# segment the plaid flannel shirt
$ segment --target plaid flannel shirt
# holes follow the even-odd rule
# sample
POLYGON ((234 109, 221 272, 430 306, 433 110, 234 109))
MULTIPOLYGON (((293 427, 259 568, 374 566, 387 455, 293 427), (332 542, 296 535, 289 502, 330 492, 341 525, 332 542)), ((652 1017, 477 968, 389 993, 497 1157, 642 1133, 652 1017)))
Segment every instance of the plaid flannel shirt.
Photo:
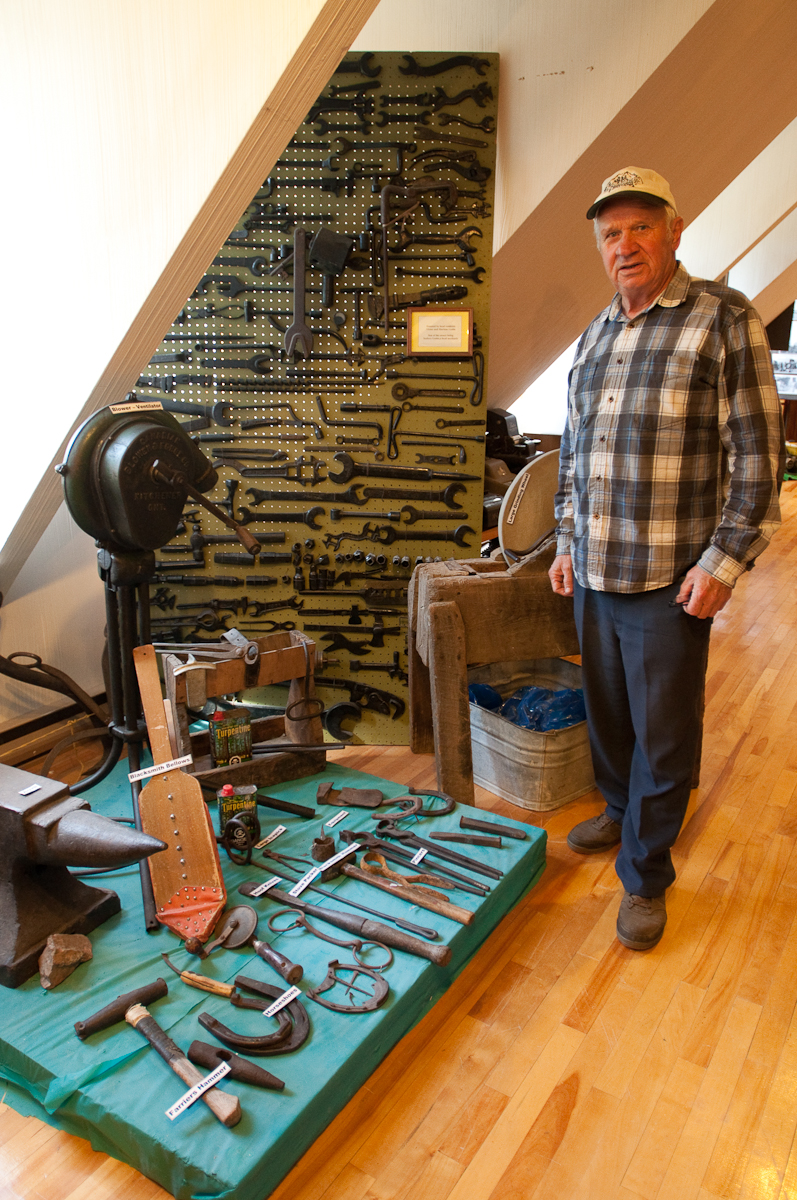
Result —
POLYGON ((638 592, 668 586, 696 563, 730 587, 767 544, 779 521, 778 482, 783 443, 782 421, 767 337, 760 317, 743 295, 711 281, 691 278, 680 263, 673 278, 658 299, 631 321, 623 313, 619 296, 591 323, 580 340, 569 378, 568 420, 561 445, 559 487, 555 502, 558 554, 571 553, 575 577, 582 586, 601 591, 638 592))

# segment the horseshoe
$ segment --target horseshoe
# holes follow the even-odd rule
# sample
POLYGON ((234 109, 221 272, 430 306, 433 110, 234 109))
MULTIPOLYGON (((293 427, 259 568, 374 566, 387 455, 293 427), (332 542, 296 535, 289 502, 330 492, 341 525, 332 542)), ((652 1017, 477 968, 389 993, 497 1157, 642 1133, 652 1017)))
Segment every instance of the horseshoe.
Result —
MULTIPOLYGON (((310 1030, 309 1016, 301 1002, 297 997, 275 1015, 280 1027, 276 1033, 260 1037, 254 1037, 237 1034, 207 1013, 200 1013, 198 1019, 200 1024, 223 1044, 232 1049, 256 1056, 287 1053, 297 1049, 306 1041, 310 1030)), ((240 976, 235 979, 235 986, 265 997, 264 1000, 248 999, 235 995, 231 1000, 238 1008, 252 1008, 262 1011, 269 1007, 271 1002, 283 994, 284 989, 249 978, 240 976)))

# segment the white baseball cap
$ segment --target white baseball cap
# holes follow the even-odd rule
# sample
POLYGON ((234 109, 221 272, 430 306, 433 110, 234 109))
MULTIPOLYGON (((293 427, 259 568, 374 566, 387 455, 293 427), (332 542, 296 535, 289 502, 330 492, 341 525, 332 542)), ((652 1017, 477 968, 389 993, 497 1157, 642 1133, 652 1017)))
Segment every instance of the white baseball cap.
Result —
POLYGON ((667 181, 654 170, 629 166, 614 173, 603 182, 600 193, 587 212, 587 218, 592 220, 603 203, 612 198, 624 195, 648 196, 669 205, 677 212, 677 206, 667 181))

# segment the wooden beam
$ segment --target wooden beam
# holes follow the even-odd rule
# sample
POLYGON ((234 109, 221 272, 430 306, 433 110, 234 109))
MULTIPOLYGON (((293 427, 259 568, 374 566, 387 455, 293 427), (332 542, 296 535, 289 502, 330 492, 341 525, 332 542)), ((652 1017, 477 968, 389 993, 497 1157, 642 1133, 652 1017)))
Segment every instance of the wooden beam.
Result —
POLYGON ((101 407, 120 400, 132 388, 176 316, 258 188, 373 10, 379 0, 325 0, 322 8, 246 134, 182 238, 96 384, 0 552, 0 591, 5 594, 63 500, 61 485, 52 468, 62 459, 69 439, 82 422, 101 407))
POLYGON ((628 163, 653 167, 669 179, 686 221, 693 219, 774 139, 797 112, 797 72, 774 69, 797 56, 797 14, 790 0, 763 0, 753 8, 744 0, 717 0, 502 247, 494 261, 490 367, 487 385, 487 404, 507 408, 579 334, 611 295, 585 214, 604 177, 628 163))

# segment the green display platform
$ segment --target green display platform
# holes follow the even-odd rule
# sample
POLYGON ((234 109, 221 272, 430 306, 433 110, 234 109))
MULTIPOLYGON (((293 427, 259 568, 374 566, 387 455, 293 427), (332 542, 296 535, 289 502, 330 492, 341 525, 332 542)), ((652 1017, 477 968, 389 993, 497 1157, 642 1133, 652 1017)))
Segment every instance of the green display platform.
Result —
MULTIPOLYGON (((541 876, 545 863, 545 831, 501 819, 526 831, 527 841, 505 839, 501 850, 458 847, 505 872, 484 900, 460 891, 450 892, 451 901, 477 913, 467 928, 345 877, 330 885, 360 903, 435 928, 454 952, 446 969, 400 952, 386 974, 391 990, 385 1006, 370 1014, 338 1014, 305 999, 312 1033, 299 1052, 255 1060, 286 1082, 282 1094, 224 1080, 221 1088, 239 1094, 244 1116, 234 1129, 225 1129, 200 1101, 171 1122, 164 1113, 187 1089, 136 1031, 122 1023, 81 1043, 72 1025, 117 997, 160 976, 168 979, 169 995, 152 1005, 153 1016, 184 1050, 192 1040, 215 1041, 197 1022, 204 1011, 239 1032, 260 1036, 276 1029, 275 1021, 232 1007, 226 1000, 188 988, 161 961, 162 950, 178 965, 230 983, 239 973, 287 987, 250 949, 218 950, 201 965, 166 928, 149 935, 144 932, 137 867, 100 877, 99 882, 118 891, 124 910, 90 935, 95 956, 54 991, 44 992, 37 975, 17 990, 0 989, 0 1068, 6 1104, 90 1141, 93 1147, 130 1164, 176 1197, 264 1199, 358 1089, 393 1046, 431 1008, 506 913, 541 876)), ((303 990, 323 982, 329 960, 351 961, 351 954, 298 930, 278 936, 269 932, 266 920, 278 907, 266 898, 252 901, 261 916, 258 935, 304 966, 303 990)), ((337 786, 380 787, 388 797, 406 794, 400 785, 329 765, 325 773, 273 788, 273 795, 314 807, 317 783, 328 778, 337 786)), ((302 856, 337 808, 319 805, 316 821, 259 809, 264 835, 280 824, 288 828, 272 848, 302 856)), ((85 795, 94 810, 110 816, 129 816, 129 792, 125 773, 119 767, 109 781, 85 795)), ((247 902, 236 890, 243 881, 263 882, 269 876, 255 868, 223 861, 229 905, 247 902)), ((461 814, 476 811, 460 806, 446 817, 423 818, 418 833, 458 828, 461 814)), ((354 809, 333 831, 373 829, 372 812, 354 809)), ((309 891, 303 898, 321 906, 333 903, 309 891)), ((325 924, 323 930, 344 941, 350 936, 325 924)))

